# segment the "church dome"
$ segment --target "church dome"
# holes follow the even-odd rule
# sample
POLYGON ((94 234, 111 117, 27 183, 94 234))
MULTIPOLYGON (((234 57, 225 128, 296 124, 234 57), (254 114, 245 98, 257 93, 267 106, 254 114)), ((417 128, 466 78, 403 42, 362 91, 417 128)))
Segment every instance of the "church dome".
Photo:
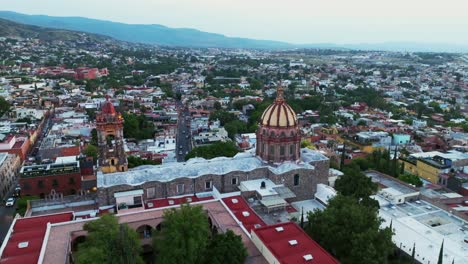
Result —
POLYGON ((293 127, 298 124, 296 114, 294 110, 285 102, 283 95, 283 88, 279 87, 277 91, 277 97, 274 103, 269 106, 262 114, 260 123, 262 126, 275 127, 293 127))
POLYGON ((115 115, 116 113, 116 111, 111 101, 110 101, 108 96, 106 96, 106 100, 102 106, 101 110, 103 114, 108 114, 115 115))

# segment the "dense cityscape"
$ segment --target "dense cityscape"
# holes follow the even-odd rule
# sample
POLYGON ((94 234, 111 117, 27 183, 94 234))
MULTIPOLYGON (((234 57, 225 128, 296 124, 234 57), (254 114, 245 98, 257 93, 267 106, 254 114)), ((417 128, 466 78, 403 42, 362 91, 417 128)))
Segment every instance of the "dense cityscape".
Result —
POLYGON ((32 35, 36 28, 2 20, 11 32, 0 31, 0 212, 0 264, 19 263, 364 263, 468 263, 468 53, 374 51, 345 49, 300 48, 288 49, 190 48, 131 43, 85 32, 52 30, 32 35))

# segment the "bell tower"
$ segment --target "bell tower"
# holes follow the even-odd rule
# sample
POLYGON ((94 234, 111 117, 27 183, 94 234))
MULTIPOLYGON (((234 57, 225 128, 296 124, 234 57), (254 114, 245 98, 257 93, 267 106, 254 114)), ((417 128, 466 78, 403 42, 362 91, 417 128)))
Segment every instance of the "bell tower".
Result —
POLYGON ((106 96, 106 100, 102 106, 100 111, 96 117, 96 127, 97 131, 99 152, 98 165, 103 173, 111 173, 121 171, 128 171, 128 163, 126 154, 124 149, 123 130, 123 119, 120 113, 117 113, 112 103, 109 99, 109 96, 106 96))

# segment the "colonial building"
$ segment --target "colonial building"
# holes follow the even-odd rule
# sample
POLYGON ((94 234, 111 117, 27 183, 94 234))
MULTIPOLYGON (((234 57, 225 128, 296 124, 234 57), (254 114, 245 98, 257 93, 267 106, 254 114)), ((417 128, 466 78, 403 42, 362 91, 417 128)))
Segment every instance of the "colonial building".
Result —
POLYGON ((20 171, 19 183, 21 187, 21 191, 22 195, 36 195, 42 198, 52 192, 65 195, 72 195, 77 193, 81 188, 81 181, 80 162, 76 160, 72 161, 73 160, 50 164, 44 164, 27 166, 23 166, 20 171))
POLYGON ((128 170, 127 156, 124 150, 123 121, 122 115, 117 113, 111 101, 110 101, 108 96, 107 99, 102 106, 101 111, 96 117, 96 125, 98 140, 99 153, 98 164, 103 173, 111 173, 119 171, 122 172, 128 170))
POLYGON ((5 153, 0 153, 0 199, 6 199, 9 192, 13 187, 18 170, 21 165, 20 157, 17 155, 5 153))
POLYGON ((154 166, 141 166, 126 172, 105 173, 104 169, 97 174, 98 197, 100 205, 125 204, 122 208, 129 208, 142 207, 145 200, 155 199, 183 195, 217 191, 224 193, 240 191, 242 182, 258 182, 257 188, 261 189, 266 182, 271 182, 276 189, 282 189, 284 193, 294 193, 286 197, 278 197, 289 202, 308 199, 313 199, 318 184, 328 184, 329 159, 320 153, 309 149, 300 149, 300 131, 295 113, 283 97, 283 89, 279 86, 276 101, 265 110, 260 121, 260 127, 257 133, 257 146, 256 153, 242 152, 231 158, 220 157, 209 160, 201 158, 194 158, 184 163, 171 163, 154 166))

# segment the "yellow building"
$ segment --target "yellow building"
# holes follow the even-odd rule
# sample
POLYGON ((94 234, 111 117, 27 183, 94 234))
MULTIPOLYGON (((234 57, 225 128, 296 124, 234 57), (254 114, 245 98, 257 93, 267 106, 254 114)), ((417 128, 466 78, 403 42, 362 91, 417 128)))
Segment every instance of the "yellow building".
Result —
POLYGON ((468 160, 468 155, 454 151, 450 151, 445 153, 435 151, 433 152, 417 153, 413 154, 406 158, 400 158, 399 162, 404 164, 404 170, 409 173, 416 175, 432 183, 437 184, 439 183, 439 178, 440 174, 448 173, 452 170, 458 170, 462 169, 467 164, 468 160))

